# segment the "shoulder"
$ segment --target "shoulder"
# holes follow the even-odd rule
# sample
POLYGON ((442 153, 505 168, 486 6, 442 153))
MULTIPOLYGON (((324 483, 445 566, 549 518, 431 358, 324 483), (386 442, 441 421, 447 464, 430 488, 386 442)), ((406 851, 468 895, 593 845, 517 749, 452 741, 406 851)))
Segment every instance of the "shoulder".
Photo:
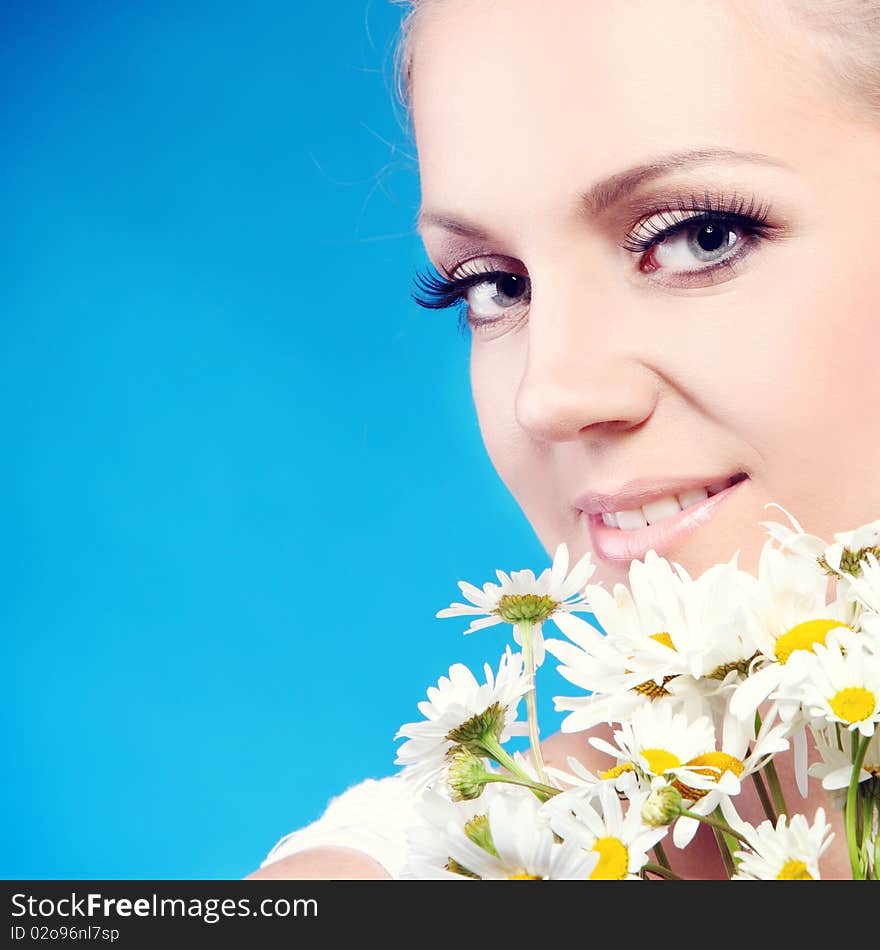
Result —
POLYGON ((597 736, 609 741, 612 736, 612 730, 610 726, 600 725, 588 731, 572 733, 558 732, 541 742, 541 751, 545 764, 566 771, 571 771, 567 761, 570 756, 576 759, 584 766, 593 771, 607 769, 613 762, 609 762, 609 757, 589 744, 588 737, 597 736))
POLYGON ((245 880, 340 880, 391 879, 390 875, 382 865, 365 853, 352 848, 337 846, 324 846, 297 852, 261 867, 245 877, 245 880))

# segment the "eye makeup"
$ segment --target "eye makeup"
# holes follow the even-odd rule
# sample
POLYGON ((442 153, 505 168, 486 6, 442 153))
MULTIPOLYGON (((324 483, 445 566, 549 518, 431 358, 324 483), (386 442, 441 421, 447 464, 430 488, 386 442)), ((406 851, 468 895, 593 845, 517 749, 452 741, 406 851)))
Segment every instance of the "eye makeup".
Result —
MULTIPOLYGON (((643 202, 640 210, 633 211, 624 235, 617 245, 638 258, 638 270, 654 283, 679 287, 707 286, 730 278, 741 259, 782 228, 770 224, 771 209, 769 204, 751 196, 705 190, 701 195, 692 191, 674 194, 661 201, 643 202), (684 244, 684 257, 694 253, 693 263, 704 266, 689 266, 676 270, 663 266, 663 257, 675 257, 674 250, 677 244, 684 244), (722 257, 711 259, 718 250, 724 252, 722 257)), ((506 313, 499 318, 476 317, 469 302, 473 288, 482 290, 484 285, 499 287, 504 278, 516 277, 524 294, 504 310, 520 311, 531 296, 529 278, 518 271, 498 269, 496 255, 485 255, 448 268, 430 269, 416 274, 413 298, 422 308, 443 309, 459 306, 459 329, 465 335, 468 327, 479 332, 502 321, 508 323, 512 314, 506 313), (489 263, 495 256, 496 266, 489 263)))

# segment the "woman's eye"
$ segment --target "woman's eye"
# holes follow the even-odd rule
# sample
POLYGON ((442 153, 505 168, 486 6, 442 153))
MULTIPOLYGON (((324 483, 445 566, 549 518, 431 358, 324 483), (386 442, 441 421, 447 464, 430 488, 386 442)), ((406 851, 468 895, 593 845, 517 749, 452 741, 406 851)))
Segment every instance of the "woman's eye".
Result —
POLYGON ((515 273, 497 273, 486 279, 474 284, 464 292, 463 297, 468 309, 468 316, 472 323, 492 322, 509 315, 509 311, 528 301, 530 294, 529 278, 515 273))
POLYGON ((663 282, 705 286, 727 278, 721 276, 724 270, 735 267, 763 239, 770 236, 773 228, 768 225, 769 205, 759 205, 754 197, 749 200, 738 196, 713 198, 707 195, 701 200, 692 195, 689 207, 684 199, 678 198, 678 208, 667 206, 636 225, 620 246, 639 256, 639 270, 645 273, 658 272, 663 282))
POLYGON ((677 230, 656 239, 641 265, 643 270, 665 269, 672 271, 683 271, 697 269, 716 263, 729 256, 735 247, 743 242, 745 228, 720 221, 700 222, 695 225, 682 225, 677 230))

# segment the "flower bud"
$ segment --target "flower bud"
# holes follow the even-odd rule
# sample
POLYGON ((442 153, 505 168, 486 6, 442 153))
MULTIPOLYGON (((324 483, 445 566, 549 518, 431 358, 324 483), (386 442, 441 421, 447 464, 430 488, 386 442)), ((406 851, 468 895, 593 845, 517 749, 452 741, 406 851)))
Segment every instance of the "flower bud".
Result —
POLYGON ((460 746, 452 748, 447 754, 451 760, 448 770, 447 780, 453 801, 472 800, 477 798, 481 795, 488 776, 482 759, 460 746))
POLYGON ((682 797, 679 791, 672 785, 664 785, 653 790, 648 796, 641 810, 641 818, 648 825, 655 828, 669 825, 679 816, 682 810, 682 797))

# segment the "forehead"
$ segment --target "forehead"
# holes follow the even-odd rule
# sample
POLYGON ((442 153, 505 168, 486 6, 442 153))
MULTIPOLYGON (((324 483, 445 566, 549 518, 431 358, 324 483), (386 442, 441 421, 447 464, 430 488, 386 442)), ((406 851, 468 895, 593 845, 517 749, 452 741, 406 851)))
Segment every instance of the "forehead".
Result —
POLYGON ((536 203, 531 212, 538 214, 570 202, 573 189, 658 153, 713 145, 768 154, 795 166, 805 147, 816 148, 816 117, 825 107, 820 99, 821 81, 803 47, 782 31, 755 30, 756 21, 739 13, 740 2, 704 3, 691 0, 601 0, 504 0, 439 0, 418 27, 414 51, 413 117, 424 205, 459 211, 471 219, 508 205, 513 193, 536 203))

